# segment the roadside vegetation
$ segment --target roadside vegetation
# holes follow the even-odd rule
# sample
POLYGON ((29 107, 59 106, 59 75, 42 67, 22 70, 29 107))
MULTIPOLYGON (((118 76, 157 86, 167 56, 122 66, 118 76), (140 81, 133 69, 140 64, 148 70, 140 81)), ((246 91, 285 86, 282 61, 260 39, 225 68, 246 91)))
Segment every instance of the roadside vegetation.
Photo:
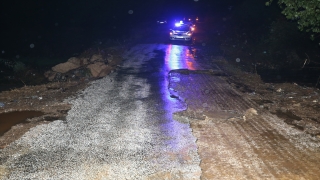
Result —
MULTIPOLYGON (((320 22, 315 22, 320 16, 315 16, 313 23, 309 24, 302 18, 291 18, 296 8, 288 8, 290 5, 289 0, 285 1, 278 1, 282 8, 275 3, 266 3, 270 6, 266 6, 264 0, 246 0, 238 7, 233 10, 227 15, 222 20, 224 27, 219 38, 220 42, 220 47, 223 55, 243 69, 250 72, 259 73, 263 79, 267 79, 271 81, 302 83, 306 85, 315 86, 319 84, 320 56, 320 41, 318 27, 320 22)), ((296 13, 303 15, 304 13, 300 12, 302 5, 296 6, 300 11, 296 13)), ((314 9, 316 15, 320 13, 314 9)))

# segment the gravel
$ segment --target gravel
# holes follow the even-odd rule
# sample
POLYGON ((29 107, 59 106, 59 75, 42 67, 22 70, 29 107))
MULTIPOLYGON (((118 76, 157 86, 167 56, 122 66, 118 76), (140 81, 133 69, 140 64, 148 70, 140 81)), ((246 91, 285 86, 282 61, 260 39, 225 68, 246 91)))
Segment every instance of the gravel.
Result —
POLYGON ((126 60, 120 70, 102 79, 96 81, 89 87, 79 94, 77 98, 67 100, 73 105, 65 121, 57 120, 51 123, 40 125, 32 129, 19 139, 0 151, 0 179, 20 180, 27 179, 149 179, 157 178, 162 179, 169 177, 173 179, 200 179, 201 171, 199 166, 200 160, 197 152, 196 139, 192 134, 189 124, 184 124, 172 119, 170 114, 159 107, 164 105, 160 97, 150 90, 152 86, 145 78, 138 76, 143 63, 147 63, 153 56, 151 52, 156 47, 149 45, 141 45, 135 47, 124 56, 126 60), (120 72, 126 68, 126 75, 120 72))

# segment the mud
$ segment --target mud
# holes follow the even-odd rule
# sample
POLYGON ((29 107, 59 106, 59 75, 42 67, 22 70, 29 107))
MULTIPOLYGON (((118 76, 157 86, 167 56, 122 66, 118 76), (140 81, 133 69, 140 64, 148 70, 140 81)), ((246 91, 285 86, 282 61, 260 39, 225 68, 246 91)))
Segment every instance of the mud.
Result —
MULTIPOLYGON (((188 107, 184 112, 175 113, 174 117, 178 120, 187 120, 191 125, 194 134, 197 138, 198 151, 202 160, 200 165, 202 170, 202 174, 201 179, 301 179, 316 179, 320 176, 319 166, 317 162, 320 160, 320 155, 318 150, 320 138, 308 135, 307 131, 302 131, 285 123, 285 119, 290 119, 308 124, 306 118, 295 109, 282 111, 292 106, 286 100, 284 95, 279 97, 277 94, 282 92, 272 91, 267 94, 265 89, 266 84, 260 84, 259 78, 255 77, 251 74, 241 74, 229 71, 230 76, 226 77, 216 76, 200 73, 178 73, 174 74, 180 81, 170 81, 170 88, 176 91, 177 96, 181 99, 184 99, 188 107), (247 78, 251 79, 244 82, 247 87, 255 90, 254 93, 241 91, 238 85, 247 78), (237 82, 228 84, 227 82, 233 82, 235 78, 239 78, 237 82), (212 93, 200 93, 208 91, 212 93), (271 105, 268 109, 264 107, 271 105), (205 118, 196 118, 204 116, 205 118), (258 92, 262 91, 263 95, 258 92), (277 119, 277 115, 281 117, 277 119)), ((291 93, 303 94, 303 91, 298 93, 297 88, 293 89, 287 84, 278 84, 274 89, 284 88, 291 93)), ((298 107, 306 111, 313 117, 318 116, 318 114, 305 107, 298 107)), ((316 122, 308 126, 318 127, 316 122)))
MULTIPOLYGON (((27 123, 18 123, 12 124, 12 127, 0 137, 0 148, 4 148, 6 146, 10 143, 19 138, 32 127, 55 120, 64 120, 67 114, 71 107, 71 105, 65 102, 64 103, 64 99, 74 97, 81 90, 88 86, 88 82, 54 82, 45 84, 33 86, 26 86, 21 88, 17 88, 9 91, 4 91, 0 93, 0 102, 4 102, 4 106, 0 108, 0 114, 4 114, 8 115, 13 114, 17 112, 42 112, 35 117, 28 117, 27 123)), ((2 116, 0 119, 2 120, 2 116)))
POLYGON ((16 111, 14 112, 4 113, 0 114, 0 136, 1 136, 6 132, 13 126, 20 123, 27 123, 27 120, 30 118, 38 117, 43 115, 44 113, 40 111, 16 111))
MULTIPOLYGON (((63 100, 70 98, 75 98, 79 92, 89 86, 92 81, 96 80, 96 78, 67 78, 63 81, 51 82, 47 81, 41 84, 43 77, 37 79, 42 80, 36 83, 40 85, 32 85, 26 84, 21 87, 14 80, 12 86, 6 86, 6 91, 0 91, 0 102, 4 105, 0 107, 0 114, 25 111, 40 112, 44 113, 34 118, 29 117, 27 123, 14 123, 9 130, 0 136, 0 148, 4 148, 10 143, 19 138, 32 127, 52 121, 57 120, 65 120, 67 114, 71 107, 72 106, 63 100)), ((115 51, 110 52, 114 57, 112 63, 109 64, 114 72, 123 59, 120 54, 129 47, 128 43, 126 46, 114 47, 115 51)), ((95 49, 91 48, 84 52, 82 55, 95 52, 95 49)))

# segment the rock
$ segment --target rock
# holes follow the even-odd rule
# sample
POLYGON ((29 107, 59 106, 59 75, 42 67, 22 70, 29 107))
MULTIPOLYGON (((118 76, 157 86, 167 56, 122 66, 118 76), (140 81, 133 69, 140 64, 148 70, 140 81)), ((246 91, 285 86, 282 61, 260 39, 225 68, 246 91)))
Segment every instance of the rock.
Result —
POLYGON ((53 81, 57 73, 50 70, 46 72, 45 71, 44 75, 49 81, 53 81))
POLYGON ((88 58, 80 58, 80 59, 76 57, 72 57, 70 58, 69 58, 67 62, 69 62, 79 66, 87 65, 89 63, 88 58))
POLYGON ((258 114, 257 110, 253 108, 250 108, 246 110, 243 116, 243 120, 246 121, 248 119, 254 118, 253 117, 258 115, 258 114))
POLYGON ((90 58, 90 62, 100 61, 104 61, 102 55, 96 54, 95 54, 90 58))
POLYGON ((80 63, 74 64, 76 63, 70 62, 66 61, 68 62, 62 63, 61 63, 53 67, 52 68, 52 69, 54 72, 65 73, 71 70, 76 69, 80 67, 80 63))
POLYGON ((302 105, 300 103, 296 103, 296 104, 291 105, 295 107, 300 107, 302 105))
POLYGON ((84 65, 90 64, 89 63, 89 58, 80 58, 80 63, 84 65))
POLYGON ((89 63, 88 58, 82 58, 80 59, 76 57, 72 57, 70 58, 69 58, 67 62, 63 63, 61 63, 53 67, 52 68, 52 69, 54 72, 65 73, 71 70, 76 69, 80 67, 88 64, 89 63))
POLYGON ((67 62, 73 63, 73 64, 81 66, 79 65, 81 65, 80 60, 81 59, 74 57, 70 57, 72 58, 69 58, 67 62))
POLYGON ((93 77, 97 78, 99 77, 103 77, 107 75, 111 72, 112 68, 112 67, 109 66, 102 62, 96 62, 93 64, 91 64, 86 67, 90 70, 90 71, 93 77))

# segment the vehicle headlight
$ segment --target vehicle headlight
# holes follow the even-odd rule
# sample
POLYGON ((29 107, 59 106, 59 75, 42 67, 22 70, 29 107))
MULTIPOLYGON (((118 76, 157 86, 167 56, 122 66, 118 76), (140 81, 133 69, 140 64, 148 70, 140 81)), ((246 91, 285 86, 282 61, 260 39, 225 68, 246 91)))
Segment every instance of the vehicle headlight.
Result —
POLYGON ((176 28, 177 27, 180 27, 181 25, 181 23, 175 23, 176 28))

